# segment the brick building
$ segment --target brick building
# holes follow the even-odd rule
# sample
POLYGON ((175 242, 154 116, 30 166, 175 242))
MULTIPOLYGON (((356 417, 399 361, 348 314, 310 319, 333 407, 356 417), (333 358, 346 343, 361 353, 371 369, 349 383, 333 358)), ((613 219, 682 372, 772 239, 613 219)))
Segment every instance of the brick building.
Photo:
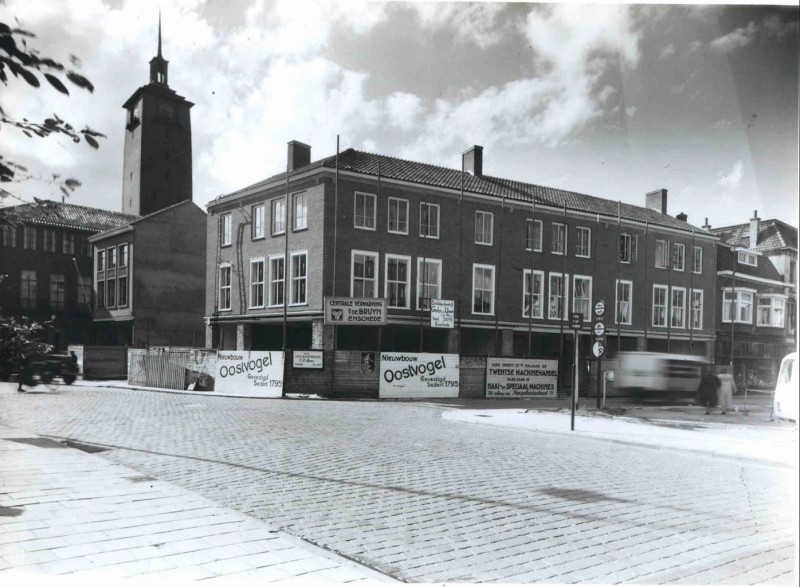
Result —
MULTIPOLYGON (((319 349, 452 352, 468 355, 560 356, 570 360, 569 312, 581 311, 588 319, 592 300, 605 299, 607 306, 608 344, 612 353, 618 348, 713 356, 714 314, 706 306, 713 300, 717 237, 666 214, 667 190, 651 192, 642 207, 484 175, 482 147, 475 147, 464 154, 462 171, 351 150, 312 163, 309 146, 291 141, 288 148, 288 171, 222 197, 208 205, 206 314, 208 322, 206 345, 221 348, 282 349, 284 314, 287 326, 286 349, 319 349), (334 327, 323 324, 323 296, 388 297, 388 324, 382 327, 334 327), (424 298, 454 299, 458 329, 429 329, 424 298)), ((581 354, 588 354, 589 328, 581 338, 581 354)))
POLYGON ((717 273, 717 339, 715 360, 717 364, 733 364, 737 385, 757 388, 774 388, 780 362, 785 355, 796 350, 797 298, 797 229, 779 220, 761 220, 756 211, 749 223, 717 228, 705 227, 722 240, 718 248, 717 273))

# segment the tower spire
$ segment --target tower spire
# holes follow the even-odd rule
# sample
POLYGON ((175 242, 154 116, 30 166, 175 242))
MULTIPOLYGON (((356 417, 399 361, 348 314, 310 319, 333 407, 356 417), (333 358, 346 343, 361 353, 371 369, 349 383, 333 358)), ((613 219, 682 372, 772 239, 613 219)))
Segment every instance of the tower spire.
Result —
POLYGON ((162 53, 161 30, 161 12, 159 8, 158 27, 158 51, 157 56, 158 58, 162 58, 162 53))
POLYGON ((150 64, 150 82, 168 86, 168 61, 163 58, 162 53, 161 17, 161 12, 159 8, 158 23, 158 37, 157 56, 151 59, 150 64))

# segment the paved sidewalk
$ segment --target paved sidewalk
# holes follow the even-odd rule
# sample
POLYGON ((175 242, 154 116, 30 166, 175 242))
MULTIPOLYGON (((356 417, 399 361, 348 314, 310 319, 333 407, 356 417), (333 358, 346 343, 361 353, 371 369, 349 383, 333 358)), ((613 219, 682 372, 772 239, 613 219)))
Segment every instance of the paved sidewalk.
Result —
POLYGON ((578 409, 575 419, 575 431, 570 429, 570 410, 549 411, 510 409, 494 409, 490 410, 451 410, 443 413, 443 419, 478 424, 528 429, 533 431, 564 434, 665 450, 676 450, 723 458, 771 465, 797 468, 798 456, 798 426, 783 428, 767 428, 734 424, 683 422, 651 420, 645 423, 639 419, 608 415, 594 410, 578 409))
POLYGON ((30 580, 33 575, 76 575, 80 577, 192 580, 250 578, 262 580, 311 583, 388 582, 393 579, 285 533, 271 529, 266 524, 177 487, 52 440, 0 425, 0 583, 8 585, 14 580, 30 580))

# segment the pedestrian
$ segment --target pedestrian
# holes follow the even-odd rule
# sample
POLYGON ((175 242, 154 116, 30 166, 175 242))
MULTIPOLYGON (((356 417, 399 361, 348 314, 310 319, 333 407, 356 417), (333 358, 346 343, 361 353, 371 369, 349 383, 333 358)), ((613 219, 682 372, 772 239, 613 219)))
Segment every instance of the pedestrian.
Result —
POLYGON ((732 406, 732 397, 737 389, 735 381, 729 367, 722 367, 719 374, 720 386, 718 394, 719 400, 719 404, 721 408, 721 414, 725 414, 732 406))
POLYGON ((20 354, 18 365, 18 372, 17 377, 18 381, 18 385, 17 392, 23 392, 27 391, 23 388, 23 384, 28 376, 28 362, 27 358, 25 354, 20 354))
POLYGON ((717 405, 718 393, 721 386, 721 382, 719 378, 714 372, 712 366, 705 369, 705 374, 701 379, 698 390, 700 404, 706 407, 705 415, 710 415, 712 407, 717 405))

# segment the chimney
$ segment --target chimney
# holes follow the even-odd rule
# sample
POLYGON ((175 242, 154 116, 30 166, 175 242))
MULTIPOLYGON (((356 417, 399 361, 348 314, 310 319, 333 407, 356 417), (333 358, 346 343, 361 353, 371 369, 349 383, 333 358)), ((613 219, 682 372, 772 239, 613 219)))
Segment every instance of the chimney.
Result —
POLYGON ((464 170, 477 177, 482 176, 482 155, 483 147, 476 145, 463 153, 462 157, 464 170))
POLYGON ((754 210, 753 218, 750 219, 749 242, 749 247, 751 250, 756 248, 758 242, 758 238, 760 218, 758 217, 757 210, 754 210))
POLYGON ((708 220, 707 216, 705 219, 705 223, 702 227, 704 230, 709 231, 710 231, 712 227, 711 226, 708 221, 708 220))
POLYGON ((646 208, 654 210, 662 214, 667 214, 667 190, 662 188, 648 193, 646 195, 646 208))
POLYGON ((311 160, 310 158, 311 148, 309 145, 296 141, 290 141, 288 144, 288 150, 287 159, 288 169, 290 172, 310 164, 311 160))
POLYGON ((677 219, 683 222, 687 222, 688 218, 687 214, 686 214, 682 212, 676 215, 676 219, 677 219))

